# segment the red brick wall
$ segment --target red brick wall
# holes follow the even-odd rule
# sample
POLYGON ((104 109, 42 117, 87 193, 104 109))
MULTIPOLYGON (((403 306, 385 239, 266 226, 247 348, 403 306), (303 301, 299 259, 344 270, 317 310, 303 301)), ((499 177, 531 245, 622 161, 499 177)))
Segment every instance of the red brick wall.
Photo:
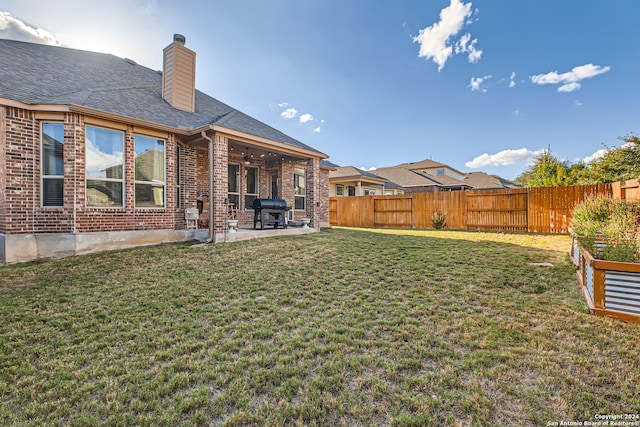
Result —
POLYGON ((320 199, 321 205, 318 212, 320 224, 328 226, 330 221, 329 214, 329 169, 320 169, 320 199))
POLYGON ((134 136, 133 127, 129 127, 125 133, 125 190, 126 206, 122 208, 108 208, 86 207, 85 198, 85 125, 83 115, 68 113, 64 115, 64 157, 65 161, 64 176, 64 207, 41 207, 40 140, 40 121, 35 119, 33 112, 7 106, 4 116, 5 141, 3 148, 5 169, 2 175, 3 215, 2 232, 9 234, 73 232, 138 230, 159 229, 174 229, 175 192, 175 142, 173 137, 169 138, 165 146, 167 163, 166 190, 166 207, 162 209, 135 209, 134 136))
POLYGON ((196 166, 197 170, 197 197, 199 198, 204 195, 208 195, 209 191, 208 166, 208 148, 197 147, 197 162, 196 166))
POLYGON ((6 218, 5 223, 5 230, 6 234, 28 233, 32 232, 34 222, 33 213, 34 201, 32 195, 34 191, 34 180, 40 175, 36 173, 36 160, 37 152, 34 146, 34 140, 36 132, 33 112, 7 106, 5 120, 5 177, 4 190, 6 218))
POLYGON ((0 233, 6 233, 6 180, 5 176, 6 150, 6 144, 5 142, 6 138, 5 134, 6 118, 6 108, 0 108, 0 233))
POLYGON ((306 204, 306 211, 307 217, 312 219, 311 225, 315 227, 319 227, 319 211, 323 203, 320 198, 321 195, 320 190, 320 160, 316 158, 308 160, 306 170, 306 193, 307 197, 306 204))
MULTIPOLYGON (((86 207, 85 156, 85 118, 82 114, 64 113, 64 207, 41 207, 41 151, 40 120, 36 120, 33 111, 4 106, 0 112, 0 210, 0 233, 11 234, 143 230, 185 228, 184 208, 196 207, 198 198, 209 193, 209 174, 208 147, 195 147, 182 144, 175 135, 170 135, 165 144, 166 164, 166 207, 161 209, 140 209, 135 207, 135 165, 134 126, 128 126, 125 130, 125 206, 121 208, 86 207), (177 161, 176 144, 181 144, 181 206, 176 206, 177 161)), ((214 228, 217 233, 226 230, 228 178, 227 162, 235 159, 241 166, 241 193, 245 194, 244 165, 241 158, 229 158, 228 139, 216 134, 213 141, 215 170, 213 198, 216 204, 214 228)), ((286 156, 284 159, 267 163, 260 159, 254 159, 251 165, 259 167, 259 197, 267 197, 269 193, 269 172, 278 174, 280 196, 290 206, 294 206, 293 174, 296 162, 286 156)), ((320 174, 321 185, 312 186, 313 178, 319 174, 316 160, 307 165, 307 211, 296 211, 296 219, 314 214, 316 200, 328 200, 328 174, 320 174)), ((253 210, 248 206, 238 213, 242 224, 253 224, 253 210)), ((328 206, 326 216, 328 223, 328 206)))
MULTIPOLYGON (((180 193, 181 205, 176 207, 175 216, 175 230, 186 229, 186 222, 184 216, 184 209, 197 207, 198 190, 197 179, 197 159, 198 153, 196 147, 192 146, 188 146, 180 143, 180 170, 181 180, 180 193)), ((177 184, 177 175, 175 178, 177 184)))

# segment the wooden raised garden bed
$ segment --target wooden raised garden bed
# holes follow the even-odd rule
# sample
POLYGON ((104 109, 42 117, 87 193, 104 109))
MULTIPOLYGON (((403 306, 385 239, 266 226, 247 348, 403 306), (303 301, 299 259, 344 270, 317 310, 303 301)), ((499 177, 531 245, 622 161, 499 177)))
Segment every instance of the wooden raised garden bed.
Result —
POLYGON ((633 322, 640 322, 640 264, 636 263, 618 262, 607 261, 596 259, 586 250, 580 246, 577 239, 573 236, 572 241, 571 257, 577 268, 577 278, 582 287, 588 306, 593 314, 610 317, 633 322))

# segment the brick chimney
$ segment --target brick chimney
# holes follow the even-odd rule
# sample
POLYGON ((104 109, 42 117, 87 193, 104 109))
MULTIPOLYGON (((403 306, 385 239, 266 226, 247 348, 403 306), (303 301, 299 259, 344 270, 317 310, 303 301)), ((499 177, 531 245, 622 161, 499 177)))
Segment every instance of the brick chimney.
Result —
POLYGON ((180 34, 174 34, 173 42, 164 49, 163 68, 162 97, 175 108, 191 112, 195 112, 195 52, 185 47, 185 37, 180 34))

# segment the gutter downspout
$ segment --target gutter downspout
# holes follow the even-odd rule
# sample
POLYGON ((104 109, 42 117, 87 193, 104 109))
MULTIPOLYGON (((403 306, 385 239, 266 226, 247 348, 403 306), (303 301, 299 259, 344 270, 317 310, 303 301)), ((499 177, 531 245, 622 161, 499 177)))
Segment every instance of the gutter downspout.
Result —
POLYGON ((213 139, 207 135, 206 131, 201 131, 202 138, 208 141, 208 152, 209 174, 209 238, 205 243, 215 243, 214 207, 216 198, 214 176, 214 146, 213 139))

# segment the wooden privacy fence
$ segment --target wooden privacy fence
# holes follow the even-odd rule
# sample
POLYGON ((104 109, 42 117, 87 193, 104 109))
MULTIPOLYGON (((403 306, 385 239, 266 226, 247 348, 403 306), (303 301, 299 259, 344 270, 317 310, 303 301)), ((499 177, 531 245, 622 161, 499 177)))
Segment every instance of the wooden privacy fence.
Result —
POLYGON ((588 198, 613 196, 611 183, 599 185, 464 191, 432 193, 413 193, 401 195, 389 196, 330 197, 330 225, 378 228, 433 228, 431 220, 433 215, 438 212, 446 213, 446 228, 457 229, 512 232, 567 233, 574 206, 588 198))

